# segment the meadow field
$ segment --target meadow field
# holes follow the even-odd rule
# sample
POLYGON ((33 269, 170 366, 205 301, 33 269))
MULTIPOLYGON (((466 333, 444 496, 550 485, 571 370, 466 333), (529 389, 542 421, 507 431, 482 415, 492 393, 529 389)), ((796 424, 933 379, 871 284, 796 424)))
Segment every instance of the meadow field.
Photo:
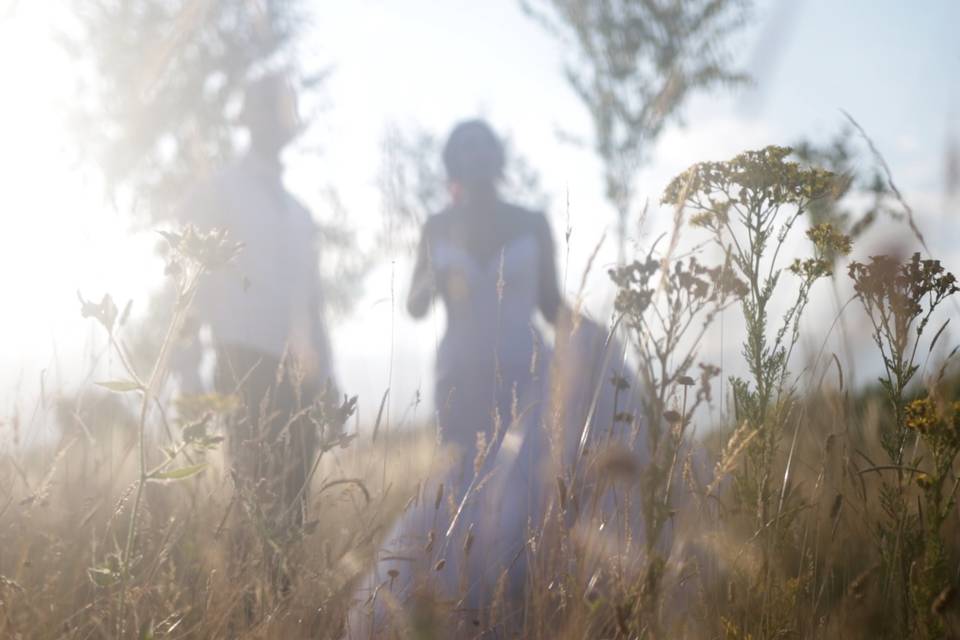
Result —
MULTIPOLYGON (((529 640, 960 638, 960 393, 956 210, 960 203, 960 148, 947 113, 940 195, 933 119, 955 108, 957 92, 930 79, 954 76, 948 1, 923 11, 895 3, 793 3, 770 0, 558 0, 331 3, 285 0, 66 0, 52 8, 0 0, 0 72, 10 81, 11 111, 0 113, 1 256, 0 471, 0 640, 363 638, 529 640), (437 130, 475 112, 502 126, 490 192, 542 214, 559 298, 549 314, 540 298, 521 328, 544 340, 523 374, 542 387, 536 410, 521 406, 515 386, 510 417, 495 409, 469 461, 440 425, 443 400, 428 390, 444 327, 436 280, 419 311, 405 283, 425 252, 430 217, 468 199, 437 130), (250 295, 282 289, 302 275, 311 294, 291 301, 321 327, 330 383, 303 399, 305 374, 288 352, 303 325, 292 322, 274 380, 293 389, 297 407, 276 434, 239 432, 268 421, 269 405, 245 406, 246 377, 225 391, 213 355, 221 346, 197 316, 249 248, 181 204, 222 169, 262 152, 253 105, 263 82, 279 82, 272 143, 264 209, 300 212, 318 253, 263 263, 275 277, 250 295), (542 440, 525 485, 498 488, 508 498, 536 496, 513 543, 521 548, 479 607, 471 607, 478 565, 495 565, 484 514, 464 505, 510 475, 500 451, 542 440), (274 456, 276 442, 311 459, 292 499, 273 472, 244 465, 245 456, 274 456), (410 512, 433 517, 426 543, 404 555, 390 555, 397 524, 410 512), (191 382, 181 358, 204 342, 204 374, 191 382), (467 490, 444 485, 446 470, 473 469, 467 490), (303 424, 317 445, 296 449, 303 424), (453 565, 459 572, 456 589, 440 577, 453 565)), ((506 289, 505 244, 488 278, 500 323, 506 289)), ((233 208, 222 219, 244 215, 243 179, 233 208)), ((500 335, 477 349, 500 353, 500 335)))
MULTIPOLYGON (((788 148, 770 147, 720 162, 699 163, 674 179, 663 198, 680 212, 677 234, 699 233, 725 249, 723 262, 707 267, 694 255, 651 254, 609 271, 618 292, 614 327, 633 351, 623 375, 599 376, 593 384, 625 391, 633 384, 642 401, 632 412, 608 410, 610 425, 593 420, 599 399, 617 401, 617 394, 591 393, 592 403, 567 403, 560 387, 540 428, 550 432, 572 422, 560 414, 579 409, 576 456, 564 453, 571 434, 554 433, 555 449, 544 474, 551 498, 543 520, 528 522, 530 571, 523 603, 497 602, 465 628, 450 629, 449 604, 416 595, 376 636, 573 638, 950 637, 956 629, 958 454, 960 450, 960 404, 952 358, 957 348, 936 349, 948 325, 957 280, 935 260, 920 253, 872 256, 866 264, 847 260, 853 241, 822 210, 820 223, 802 219, 841 196, 847 182, 825 169, 793 162, 788 148), (882 371, 876 386, 851 390, 835 353, 804 365, 794 377, 799 322, 814 287, 844 278, 853 280, 853 303, 864 310, 882 371), (724 422, 691 439, 702 406, 712 402, 720 369, 697 358, 702 336, 721 310, 736 309, 748 330, 742 353, 749 376, 729 380, 733 408, 724 422), (808 257, 779 264, 777 251, 794 235, 806 237, 808 257), (772 301, 787 294, 786 312, 772 315, 772 301)), ((124 319, 110 299, 82 302, 82 314, 106 332, 128 374, 123 379, 97 382, 102 392, 75 398, 48 396, 37 410, 61 429, 57 442, 1 457, 0 633, 10 638, 181 637, 342 637, 348 609, 360 607, 352 592, 398 514, 415 500, 434 500, 417 492, 423 480, 444 463, 429 426, 404 432, 354 424, 355 398, 331 398, 310 408, 322 438, 310 483, 308 519, 295 529, 278 528, 263 516, 262 503, 222 462, 220 422, 237 407, 228 395, 162 397, 168 354, 202 277, 236 252, 224 235, 187 230, 167 234, 179 286, 170 325, 147 378, 127 360, 124 319)), ((565 360, 558 330, 555 385, 575 385, 589 375, 582 363, 565 360)), ((435 509, 456 509, 436 495, 435 509)), ((470 553, 467 543, 447 553, 470 553)))

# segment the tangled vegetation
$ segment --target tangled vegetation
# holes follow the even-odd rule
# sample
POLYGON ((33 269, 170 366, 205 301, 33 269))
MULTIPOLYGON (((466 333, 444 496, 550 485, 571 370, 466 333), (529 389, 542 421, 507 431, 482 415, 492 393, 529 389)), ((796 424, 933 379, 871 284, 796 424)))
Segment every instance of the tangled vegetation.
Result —
MULTIPOLYGON (((552 503, 542 522, 530 522, 527 549, 532 571, 522 603, 501 601, 472 633, 531 638, 596 638, 952 637, 958 632, 956 539, 960 405, 953 388, 951 356, 929 363, 950 321, 931 325, 959 285, 936 259, 879 255, 845 264, 854 242, 827 218, 807 219, 808 211, 843 193, 843 180, 829 171, 792 162, 789 148, 770 147, 721 162, 698 163, 669 183, 662 200, 689 215, 689 234, 704 234, 719 260, 709 267, 699 253, 677 255, 675 245, 610 270, 617 293, 613 328, 632 345, 636 373, 601 380, 614 387, 611 425, 590 425, 604 434, 579 435, 577 456, 554 455, 552 503), (825 384, 825 368, 796 366, 800 326, 817 283, 841 279, 844 267, 871 331, 882 373, 877 390, 849 390, 835 356, 836 384, 825 384), (733 408, 710 425, 700 409, 713 403, 723 371, 702 355, 705 337, 722 313, 743 316, 743 377, 729 376, 733 408), (630 392, 639 392, 640 405, 628 410, 618 405, 630 392), (511 607, 521 607, 522 622, 504 623, 511 607), (790 259, 806 237, 808 254, 790 259)), ((427 471, 435 452, 422 437, 380 433, 379 422, 359 437, 349 425, 356 399, 319 401, 310 414, 322 436, 313 470, 308 515, 293 531, 280 536, 260 516, 259 499, 220 462, 221 426, 236 406, 228 396, 166 396, 167 358, 201 278, 242 250, 223 235, 188 230, 164 234, 172 249, 167 271, 178 292, 170 325, 149 376, 136 371, 125 349, 126 317, 107 296, 98 304, 81 298, 81 313, 101 325, 127 377, 99 383, 103 391, 137 403, 90 404, 62 398, 57 416, 64 436, 55 448, 0 457, 0 636, 16 638, 342 637, 356 582, 367 570, 378 544, 427 471), (241 559, 234 553, 239 537, 259 541, 241 559), (276 582, 276 562, 284 567, 284 581, 276 582)), ((443 602, 413 608, 382 636, 450 637, 443 602)), ((557 413, 546 412, 544 429, 556 429, 557 413)))

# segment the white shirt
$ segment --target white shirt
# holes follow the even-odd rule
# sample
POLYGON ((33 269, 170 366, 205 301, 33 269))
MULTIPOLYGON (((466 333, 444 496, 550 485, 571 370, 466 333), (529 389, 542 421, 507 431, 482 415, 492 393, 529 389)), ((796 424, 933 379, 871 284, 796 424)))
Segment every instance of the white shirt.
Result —
POLYGON ((238 257, 228 266, 204 277, 193 307, 201 322, 209 325, 215 345, 240 345, 279 359, 288 348, 310 370, 323 378, 329 376, 331 367, 328 340, 322 316, 322 298, 318 272, 319 264, 316 246, 318 231, 308 210, 286 191, 282 184, 279 165, 272 165, 253 155, 248 155, 231 165, 189 197, 183 211, 184 220, 202 228, 226 228, 232 241, 242 242, 245 246, 238 257))

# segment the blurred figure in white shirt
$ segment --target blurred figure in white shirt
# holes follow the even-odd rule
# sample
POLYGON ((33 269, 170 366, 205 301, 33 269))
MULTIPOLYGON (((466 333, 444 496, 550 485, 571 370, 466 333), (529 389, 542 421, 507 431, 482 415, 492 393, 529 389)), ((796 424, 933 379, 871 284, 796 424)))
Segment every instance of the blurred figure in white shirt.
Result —
MULTIPOLYGON (((316 451, 318 434, 306 411, 324 393, 333 393, 332 357, 325 325, 317 246, 318 230, 309 211, 283 187, 281 153, 301 130, 295 94, 285 76, 269 75, 248 85, 241 118, 251 137, 248 152, 189 195, 181 210, 182 220, 203 228, 225 228, 232 240, 242 242, 245 249, 229 267, 208 276, 197 296, 193 310, 199 327, 208 326, 216 356, 214 388, 220 393, 237 395, 242 403, 226 434, 228 458, 241 492, 259 505, 273 540, 283 540, 304 520, 309 472, 316 451)), ((203 391, 199 376, 200 352, 197 347, 180 355, 181 386, 187 391, 203 391)))

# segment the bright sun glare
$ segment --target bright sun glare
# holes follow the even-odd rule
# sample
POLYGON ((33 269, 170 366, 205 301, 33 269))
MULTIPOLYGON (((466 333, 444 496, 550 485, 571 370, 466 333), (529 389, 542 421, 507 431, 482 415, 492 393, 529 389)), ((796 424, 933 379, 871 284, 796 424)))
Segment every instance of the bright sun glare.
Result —
POLYGON ((67 61, 54 40, 47 20, 52 9, 25 3, 17 9, 16 16, 0 22, 0 75, 5 89, 0 114, 0 175, 4 176, 0 199, 5 228, 0 237, 0 284, 5 312, 0 317, 0 332, 7 337, 0 346, 0 382, 5 394, 35 387, 40 370, 67 366, 77 361, 77 348, 88 341, 87 324, 79 321, 76 291, 81 288, 86 296, 97 299, 108 290, 121 301, 133 296, 142 302, 145 283, 155 282, 158 272, 149 234, 128 235, 127 218, 109 207, 92 176, 79 169, 71 135, 63 122, 61 106, 69 100, 72 82, 67 61))

